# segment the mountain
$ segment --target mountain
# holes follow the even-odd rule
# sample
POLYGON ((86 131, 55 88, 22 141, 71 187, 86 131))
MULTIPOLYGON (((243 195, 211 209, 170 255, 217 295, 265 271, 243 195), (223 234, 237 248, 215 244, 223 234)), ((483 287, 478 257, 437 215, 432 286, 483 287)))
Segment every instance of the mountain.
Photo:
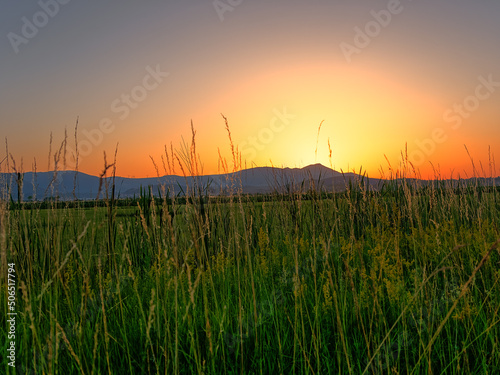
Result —
MULTIPOLYGON (((183 194, 194 189, 208 189, 210 194, 225 194, 230 192, 255 193, 267 193, 284 188, 294 188, 303 187, 313 181, 320 182, 329 178, 339 178, 342 174, 320 164, 316 164, 301 168, 286 168, 260 167, 248 169, 232 173, 191 177, 172 175, 149 178, 133 178, 115 177, 115 195, 119 198, 127 198, 135 196, 139 196, 141 187, 145 188, 150 187, 155 195, 166 189, 175 194, 183 194)), ((42 200, 48 197, 58 197, 64 200, 78 199, 83 200, 102 198, 110 188, 112 181, 111 177, 101 179, 81 172, 68 171, 25 173, 23 177, 23 200, 42 200)), ((0 192, 10 191, 13 199, 17 201, 17 175, 2 173, 0 177, 0 192)))
MULTIPOLYGON (((319 164, 315 164, 302 168, 292 168, 258 167, 225 174, 188 177, 172 175, 150 178, 133 178, 115 177, 115 197, 120 198, 128 198, 140 195, 140 189, 151 187, 153 194, 157 195, 161 192, 168 190, 171 194, 182 195, 192 191, 202 189, 212 195, 234 193, 240 192, 249 194, 278 192, 305 191, 312 188, 330 191, 343 191, 349 183, 357 184, 362 180, 370 189, 379 190, 385 181, 380 179, 369 179, 353 173, 341 173, 319 164)), ((106 192, 110 193, 112 182, 110 177, 101 179, 84 173, 72 171, 59 171, 57 172, 25 173, 23 179, 23 200, 42 200, 46 198, 58 196, 61 200, 88 200, 105 197, 106 192)), ((17 201, 17 174, 0 174, 0 198, 10 191, 13 199, 17 201)), ((419 180, 418 184, 425 185, 432 182, 419 180)), ((500 179, 496 178, 495 184, 500 186, 500 179)))

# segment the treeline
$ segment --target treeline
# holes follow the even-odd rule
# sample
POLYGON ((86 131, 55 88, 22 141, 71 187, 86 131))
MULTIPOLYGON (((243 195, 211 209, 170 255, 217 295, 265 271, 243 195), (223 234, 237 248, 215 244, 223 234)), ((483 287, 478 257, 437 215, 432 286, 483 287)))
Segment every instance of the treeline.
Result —
MULTIPOLYGON (((387 181, 376 190, 367 186, 363 182, 357 183, 348 183, 344 191, 335 192, 319 191, 311 189, 307 191, 300 191, 294 192, 288 189, 277 189, 272 193, 240 194, 236 196, 244 202, 253 203, 271 202, 278 200, 290 201, 299 198, 305 201, 352 197, 353 194, 363 196, 376 196, 398 198, 410 190, 414 194, 423 196, 431 192, 436 193, 444 192, 456 195, 479 195, 496 192, 500 193, 500 186, 486 186, 469 181, 464 183, 462 187, 451 187, 448 182, 440 181, 435 181, 423 186, 417 186, 412 182, 405 184, 404 180, 387 181)), ((27 210, 38 209, 88 208, 113 206, 118 208, 137 207, 138 203, 142 208, 154 201, 158 208, 165 203, 179 205, 191 204, 230 203, 234 201, 236 195, 211 195, 201 192, 194 196, 177 195, 173 199, 169 193, 163 194, 159 191, 154 195, 150 189, 141 189, 139 197, 121 198, 100 198, 84 200, 75 199, 71 200, 62 199, 58 197, 47 197, 40 201, 29 201, 19 202, 19 197, 15 200, 11 195, 10 199, 9 210, 23 209, 27 210)))

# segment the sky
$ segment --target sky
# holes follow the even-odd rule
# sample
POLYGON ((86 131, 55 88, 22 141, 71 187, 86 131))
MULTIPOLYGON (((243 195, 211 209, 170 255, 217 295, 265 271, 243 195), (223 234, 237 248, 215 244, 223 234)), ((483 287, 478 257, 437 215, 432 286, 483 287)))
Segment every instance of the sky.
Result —
POLYGON ((198 174, 224 173, 223 160, 233 169, 232 143, 245 168, 258 166, 301 167, 316 163, 344 171, 362 171, 375 178, 403 168, 402 159, 408 160, 424 178, 474 175, 499 175, 492 160, 500 154, 500 52, 497 46, 500 33, 500 2, 493 0, 391 0, 387 1, 265 0, 102 1, 48 0, 25 2, 5 0, 0 15, 0 134, 7 145, 0 148, 0 170, 14 167, 25 172, 75 168, 97 176, 104 169, 104 153, 111 164, 116 150, 117 175, 128 177, 151 177, 157 174, 153 159, 162 175, 168 172, 182 173, 177 164, 174 170, 163 167, 161 159, 166 150, 182 150, 182 142, 191 143, 193 125, 200 164, 198 174), (54 158, 63 149, 67 158, 54 158), (228 122, 231 138, 230 142, 224 116, 228 122))

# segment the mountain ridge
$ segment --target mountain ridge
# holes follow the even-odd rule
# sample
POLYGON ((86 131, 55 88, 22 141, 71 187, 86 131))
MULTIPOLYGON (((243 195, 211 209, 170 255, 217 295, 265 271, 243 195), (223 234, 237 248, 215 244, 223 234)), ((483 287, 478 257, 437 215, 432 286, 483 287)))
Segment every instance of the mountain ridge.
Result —
MULTIPOLYGON (((314 189, 342 191, 350 183, 363 180, 370 189, 377 190, 385 180, 377 178, 371 178, 353 173, 344 173, 336 171, 321 164, 317 163, 302 168, 256 167, 229 173, 194 176, 166 175, 155 177, 132 178, 124 177, 115 177, 115 192, 117 198, 128 198, 139 196, 141 188, 151 187, 155 195, 162 190, 162 186, 168 188, 171 194, 182 195, 194 188, 203 190, 211 195, 226 194, 239 192, 246 194, 270 193, 275 191, 284 192, 314 189)), ((78 171, 51 171, 47 172, 27 172, 23 174, 22 195, 23 200, 41 200, 57 196, 63 200, 89 200, 103 197, 110 186, 112 177, 102 178, 78 171)), ((17 173, 0 173, 0 194, 10 191, 13 199, 17 199, 17 173)), ((500 185, 500 178, 496 177, 494 185, 500 185)), ((422 184, 426 184, 429 180, 415 180, 422 184)))

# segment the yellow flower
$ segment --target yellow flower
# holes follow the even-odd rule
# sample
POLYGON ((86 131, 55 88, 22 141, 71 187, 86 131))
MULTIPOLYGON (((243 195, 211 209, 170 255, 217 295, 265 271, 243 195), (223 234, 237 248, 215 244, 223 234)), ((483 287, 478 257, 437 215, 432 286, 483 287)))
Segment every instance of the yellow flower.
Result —
POLYGON ((322 289, 323 289, 323 295, 325 300, 323 303, 323 311, 326 313, 330 312, 332 308, 332 296, 330 293, 330 287, 328 283, 329 282, 325 282, 322 289))

